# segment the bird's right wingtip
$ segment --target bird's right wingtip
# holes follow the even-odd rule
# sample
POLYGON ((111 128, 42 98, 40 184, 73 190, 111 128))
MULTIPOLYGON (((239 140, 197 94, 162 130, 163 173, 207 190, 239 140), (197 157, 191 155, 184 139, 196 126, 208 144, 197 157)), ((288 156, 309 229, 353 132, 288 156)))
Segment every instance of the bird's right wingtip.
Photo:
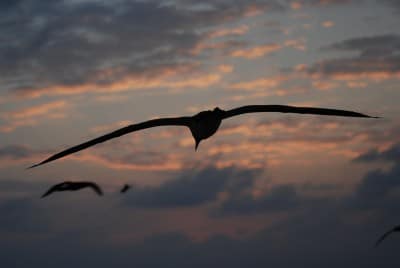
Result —
POLYGON ((26 170, 31 169, 32 169, 39 166, 43 164, 43 162, 40 163, 36 164, 35 164, 26 168, 26 170))

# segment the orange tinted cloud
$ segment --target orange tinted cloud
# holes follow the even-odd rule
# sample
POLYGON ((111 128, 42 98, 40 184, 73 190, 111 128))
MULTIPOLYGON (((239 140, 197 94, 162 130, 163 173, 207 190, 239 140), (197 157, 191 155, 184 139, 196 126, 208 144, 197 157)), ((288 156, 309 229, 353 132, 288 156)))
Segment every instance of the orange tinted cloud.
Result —
POLYGON ((229 98, 230 100, 235 101, 243 101, 248 100, 259 99, 260 97, 273 96, 285 96, 303 93, 307 91, 307 89, 299 87, 294 87, 292 88, 278 88, 271 90, 259 90, 251 92, 246 92, 242 94, 237 94, 229 98))
POLYGON ((299 2, 294 2, 296 1, 290 3, 291 10, 292 9, 297 10, 302 8, 302 4, 299 2))
POLYGON ((193 150, 194 142, 188 130, 183 128, 167 128, 156 131, 145 133, 146 138, 137 140, 129 139, 122 140, 118 143, 73 155, 64 160, 72 159, 83 164, 89 163, 112 169, 144 171, 171 171, 184 169, 194 165, 205 165, 210 164, 220 167, 236 166, 250 168, 264 168, 269 165, 281 166, 296 162, 312 164, 319 160, 315 159, 316 155, 341 157, 349 160, 375 142, 370 138, 374 133, 365 131, 361 123, 355 126, 353 121, 345 121, 322 118, 305 118, 299 115, 289 116, 273 119, 265 117, 264 121, 258 122, 265 116, 259 116, 257 121, 256 115, 249 115, 239 124, 235 121, 224 122, 215 136, 203 142, 195 155, 193 150), (197 159, 202 159, 202 163, 198 163, 197 159), (301 156, 306 153, 307 159, 301 156), (161 143, 156 142, 162 138, 161 143))
POLYGON ((349 81, 345 84, 347 84, 347 87, 352 88, 364 88, 368 86, 368 83, 364 81, 349 81))
POLYGON ((219 65, 218 68, 218 70, 223 73, 231 73, 233 71, 234 67, 231 65, 221 64, 223 65, 219 65))
POLYGON ((278 44, 272 43, 268 44, 262 45, 246 49, 239 49, 232 52, 231 51, 231 56, 234 57, 238 57, 242 58, 251 59, 262 57, 271 53, 279 50, 283 47, 278 44))
POLYGON ((339 84, 332 81, 326 80, 325 81, 321 80, 315 80, 317 81, 313 81, 312 84, 313 87, 318 89, 321 90, 330 90, 338 87, 339 85, 339 84))
MULTIPOLYGON (((220 81, 222 77, 222 74, 226 72, 226 69, 217 69, 216 72, 210 71, 210 73, 202 73, 198 71, 192 72, 191 67, 186 67, 184 66, 179 68, 166 68, 160 72, 153 76, 148 75, 137 75, 135 76, 127 75, 114 82, 104 83, 90 82, 90 83, 78 85, 57 85, 31 90, 20 91, 19 94, 25 97, 31 97, 33 98, 45 95, 70 95, 90 93, 111 93, 135 90, 141 90, 158 88, 162 88, 174 91, 188 87, 197 88, 202 88, 207 87, 220 81)), ((109 70, 108 71, 104 71, 98 76, 104 76, 103 79, 107 80, 107 76, 109 76, 109 81, 113 81, 114 70, 109 70)))
POLYGON ((238 36, 243 35, 248 32, 249 28, 247 25, 243 25, 235 28, 225 29, 227 28, 221 29, 219 29, 212 32, 208 35, 209 38, 213 38, 229 36, 233 35, 238 36))
POLYGON ((259 15, 264 11, 262 7, 255 4, 254 5, 250 4, 252 5, 246 6, 246 11, 245 9, 244 16, 247 17, 251 17, 259 15))
POLYGON ((286 47, 290 47, 298 50, 305 51, 306 49, 306 40, 304 39, 293 39, 289 40, 286 40, 284 44, 286 47))
POLYGON ((132 121, 127 120, 123 120, 109 125, 102 125, 91 128, 90 131, 96 133, 100 133, 108 131, 111 131, 119 128, 124 127, 133 123, 132 121))
POLYGON ((7 118, 17 119, 30 118, 39 116, 48 115, 51 113, 61 109, 64 109, 67 105, 65 101, 54 101, 56 102, 47 103, 40 105, 31 107, 17 111, 6 113, 4 116, 7 118))
POLYGON ((184 168, 184 163, 178 159, 173 155, 166 155, 164 161, 160 162, 155 162, 141 163, 129 162, 118 159, 108 159, 104 157, 97 155, 85 153, 81 155, 73 155, 69 158, 83 163, 88 163, 88 162, 104 167, 112 169, 132 170, 141 171, 167 171, 180 170, 184 168))
POLYGON ((246 90, 248 91, 258 89, 268 89, 273 88, 279 85, 288 78, 284 76, 274 76, 276 77, 262 78, 258 79, 249 81, 234 83, 228 86, 228 88, 236 90, 246 90))
POLYGON ((56 101, 23 109, 10 112, 5 112, 0 116, 7 122, 2 126, 0 128, 0 132, 11 132, 20 127, 37 125, 41 121, 45 119, 56 119, 63 118, 67 115, 65 113, 68 106, 65 101, 56 101))
POLYGON ((326 28, 329 28, 334 26, 334 22, 332 21, 324 21, 323 23, 322 21, 322 26, 326 28))
POLYGON ((353 81, 366 79, 367 80, 378 82, 390 79, 400 79, 400 70, 399 72, 379 71, 370 71, 366 72, 361 72, 337 73, 332 74, 329 76, 333 79, 343 81, 353 81))

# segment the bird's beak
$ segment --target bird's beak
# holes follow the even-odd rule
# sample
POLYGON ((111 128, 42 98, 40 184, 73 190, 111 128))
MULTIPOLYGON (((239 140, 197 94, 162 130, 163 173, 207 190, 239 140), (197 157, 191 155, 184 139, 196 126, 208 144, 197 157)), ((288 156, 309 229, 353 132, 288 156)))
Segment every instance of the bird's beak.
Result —
POLYGON ((195 150, 196 152, 199 145, 201 140, 196 140, 195 143, 195 150))

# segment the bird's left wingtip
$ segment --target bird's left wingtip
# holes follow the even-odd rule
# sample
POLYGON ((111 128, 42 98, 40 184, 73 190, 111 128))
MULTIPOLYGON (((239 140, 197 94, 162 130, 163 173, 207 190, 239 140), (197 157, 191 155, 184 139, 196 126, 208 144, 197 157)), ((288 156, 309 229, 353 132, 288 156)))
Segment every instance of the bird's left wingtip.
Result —
POLYGON ((40 164, 35 164, 31 166, 26 168, 26 170, 34 168, 38 166, 40 166, 40 164))
POLYGON ((31 169, 42 165, 50 161, 46 160, 44 161, 43 161, 39 163, 33 165, 25 169, 31 169))

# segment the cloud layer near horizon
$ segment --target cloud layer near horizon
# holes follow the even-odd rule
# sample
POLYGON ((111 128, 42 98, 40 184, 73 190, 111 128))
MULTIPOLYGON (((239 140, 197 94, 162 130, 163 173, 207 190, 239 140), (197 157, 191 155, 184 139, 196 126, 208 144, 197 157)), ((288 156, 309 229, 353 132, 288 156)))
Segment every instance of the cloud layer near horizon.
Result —
MULTIPOLYGON (((310 265, 373 267, 383 262, 387 265, 397 265, 396 240, 394 236, 377 249, 372 249, 375 239, 399 220, 395 213, 398 209, 400 184, 398 180, 399 163, 397 158, 388 157, 399 145, 375 155, 374 160, 394 161, 394 166, 388 170, 372 170, 355 186, 354 191, 339 198, 323 194, 336 189, 339 185, 281 185, 253 196, 251 189, 255 189, 254 179, 260 178, 260 171, 233 168, 221 169, 210 167, 203 170, 187 171, 179 177, 157 187, 127 191, 125 200, 114 200, 119 196, 109 197, 106 201, 81 193, 75 199, 67 193, 61 193, 53 197, 53 204, 35 201, 31 198, 11 198, 1 202, 0 211, 4 217, 0 224, 0 231, 3 238, 0 244, 2 259, 6 265, 23 267, 28 263, 33 266, 59 262, 62 267, 70 265, 93 265, 105 267, 127 263, 155 267, 163 263, 174 265, 179 264, 192 266, 213 264, 217 259, 222 267, 241 267, 245 264, 260 267, 267 265, 277 265, 290 268, 295 263, 310 265), (178 231, 190 219, 180 218, 193 216, 190 210, 185 210, 189 205, 193 210, 207 205, 210 218, 206 225, 215 226, 220 221, 233 226, 239 219, 241 223, 250 223, 262 215, 265 222, 258 231, 246 230, 246 224, 229 235, 209 235, 198 241, 192 239, 199 230, 188 230, 186 234, 178 231), (59 225, 60 209, 82 199, 86 200, 76 212, 64 210, 63 217, 68 221, 75 221, 80 213, 88 214, 88 219, 77 222, 72 234, 67 226, 59 225), (142 239, 134 242, 122 238, 134 224, 135 228, 147 229, 148 234, 142 239), (105 209, 113 209, 114 220, 102 218, 103 223, 97 223, 105 209), (35 249, 45 248, 48 243, 54 245, 45 252, 52 257, 46 258, 35 249), (163 224, 152 224, 143 220, 161 220, 169 215, 169 219, 163 224), (23 238, 14 237, 23 230, 24 246, 20 245, 23 238), (145 215, 142 211, 149 208, 155 209, 145 215), (247 234, 237 239, 235 232, 247 234), (98 205, 113 202, 102 209, 98 205), (30 237, 36 237, 34 248, 30 237), (67 254, 75 256, 67 262, 67 254), (177 214, 170 209, 184 210, 177 214), (58 230, 50 235, 46 233, 53 229, 58 230), (172 220, 174 229, 167 228, 172 220), (279 219, 270 222, 270 217, 279 219), (14 254, 17 248, 19 258, 14 254), (66 255, 59 254, 66 251, 66 255), (99 236, 100 229, 103 235, 99 236)), ((18 185, 2 180, 0 188, 39 189, 26 182, 18 185)), ((368 153, 360 156, 358 161, 372 161, 368 153)), ((198 218, 200 222, 206 219, 198 218)))

